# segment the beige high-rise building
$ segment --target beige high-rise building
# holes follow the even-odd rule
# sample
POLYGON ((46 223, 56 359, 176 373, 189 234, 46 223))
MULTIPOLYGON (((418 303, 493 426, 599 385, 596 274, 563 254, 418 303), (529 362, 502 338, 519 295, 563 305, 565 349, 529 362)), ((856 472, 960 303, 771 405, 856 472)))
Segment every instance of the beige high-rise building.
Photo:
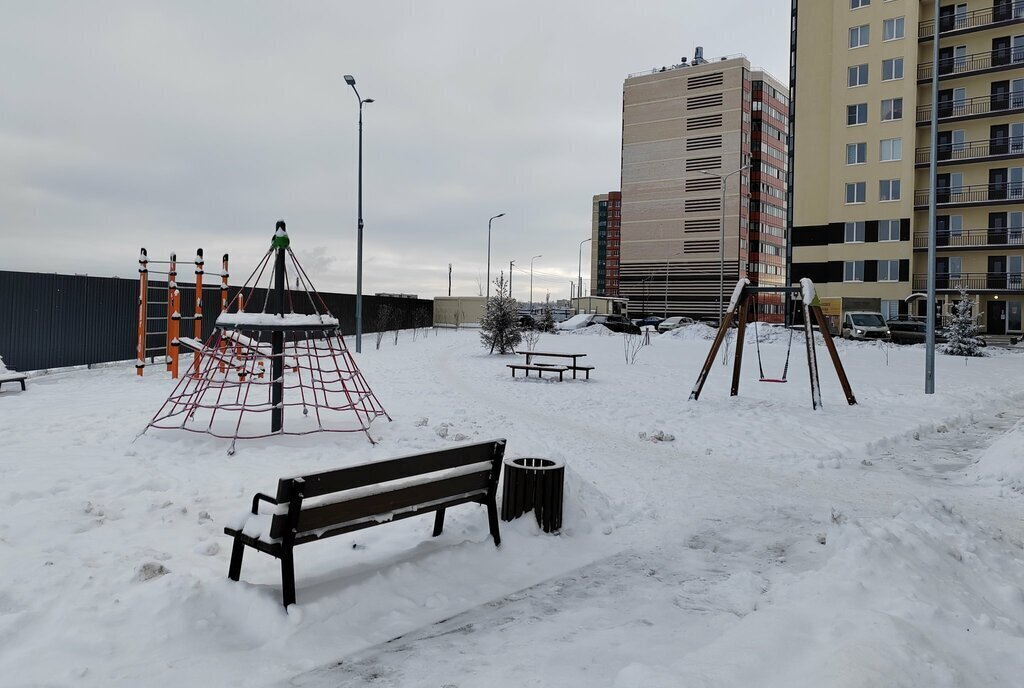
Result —
MULTIPOLYGON (((924 300, 911 296, 926 289, 932 68, 935 34, 933 2, 914 0, 793 0, 794 101, 792 278, 809 277, 815 281, 827 311, 838 316, 848 310, 879 309, 887 316, 924 314, 924 300)), ((936 272, 940 314, 948 317, 962 287, 966 288, 982 327, 989 333, 1021 332, 1024 187, 1024 3, 1007 0, 976 0, 940 6, 936 272)))
MULTIPOLYGON (((717 318, 722 294, 726 303, 739 276, 781 284, 784 273, 784 242, 787 96, 781 82, 762 72, 753 72, 745 56, 704 60, 699 48, 693 62, 676 64, 627 77, 623 91, 620 271, 619 294, 630 299, 630 312, 717 318)), ((768 319, 781 319, 780 303, 767 298, 758 308, 768 319)))

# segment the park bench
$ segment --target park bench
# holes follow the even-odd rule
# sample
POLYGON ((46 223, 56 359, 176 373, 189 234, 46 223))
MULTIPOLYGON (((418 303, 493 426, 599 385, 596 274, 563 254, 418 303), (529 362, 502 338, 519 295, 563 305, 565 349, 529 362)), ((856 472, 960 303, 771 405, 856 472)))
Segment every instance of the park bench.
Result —
POLYGON ((25 374, 12 371, 8 371, 0 374, 0 387, 5 383, 14 382, 20 383, 22 392, 26 390, 26 381, 27 377, 25 374))
POLYGON ((523 370, 526 377, 529 377, 529 371, 537 371, 538 378, 542 378, 542 372, 557 372, 559 375, 559 381, 563 380, 564 372, 570 369, 569 367, 551 364, 507 364, 507 367, 511 369, 513 378, 517 370, 523 370))
POLYGON ((251 512, 224 530, 234 538, 228 578, 238 581, 245 547, 249 546, 280 559, 281 564, 284 607, 296 601, 293 550, 295 546, 417 515, 435 512, 433 536, 441 535, 446 508, 473 501, 486 506, 490 532, 496 547, 500 544, 496 499, 498 482, 506 440, 498 439, 491 441, 294 477, 280 479, 275 497, 257 493, 253 498, 251 512), (259 514, 260 500, 276 507, 271 514, 259 514))

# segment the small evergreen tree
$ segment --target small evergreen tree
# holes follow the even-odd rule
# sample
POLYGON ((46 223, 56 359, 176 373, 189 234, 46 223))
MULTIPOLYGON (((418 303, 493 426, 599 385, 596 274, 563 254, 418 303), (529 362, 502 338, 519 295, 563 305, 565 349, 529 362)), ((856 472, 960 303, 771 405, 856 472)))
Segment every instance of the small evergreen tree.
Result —
POLYGON ((552 332, 555 328, 555 323, 552 311, 550 307, 545 307, 537 327, 543 332, 552 332))
POLYGON ((502 272, 494 282, 496 289, 496 294, 488 299, 483 319, 481 323, 481 340, 484 347, 492 354, 497 347, 500 354, 511 353, 520 343, 522 338, 519 322, 518 306, 516 301, 509 296, 509 286, 502 272))
POLYGON ((948 355, 977 357, 985 355, 981 348, 977 335, 978 328, 971 313, 971 305, 965 288, 960 289, 960 299, 954 307, 954 316, 947 333, 947 342, 941 351, 948 355))

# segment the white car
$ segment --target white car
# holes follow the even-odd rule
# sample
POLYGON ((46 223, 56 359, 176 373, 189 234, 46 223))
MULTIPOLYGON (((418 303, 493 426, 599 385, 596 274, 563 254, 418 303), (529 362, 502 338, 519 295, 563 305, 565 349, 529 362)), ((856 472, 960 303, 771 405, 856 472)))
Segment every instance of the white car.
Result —
POLYGON ((668 318, 658 324, 657 329, 660 332, 667 332, 689 324, 694 323, 693 319, 687 317, 677 316, 668 318))

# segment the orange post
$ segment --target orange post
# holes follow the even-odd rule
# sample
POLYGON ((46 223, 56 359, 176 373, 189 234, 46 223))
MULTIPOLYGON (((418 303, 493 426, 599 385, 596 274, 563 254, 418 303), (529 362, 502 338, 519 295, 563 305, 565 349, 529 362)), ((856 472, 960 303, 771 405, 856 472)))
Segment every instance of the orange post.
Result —
POLYGON ((146 332, 148 305, 147 297, 148 293, 148 257, 145 247, 140 250, 139 265, 139 288, 138 311, 137 340, 137 355, 136 366, 137 376, 143 376, 145 364, 146 346, 146 332))
POLYGON ((172 379, 177 379, 179 374, 179 346, 178 339, 180 332, 180 322, 181 316, 180 312, 181 296, 179 289, 173 289, 171 300, 168 307, 171 312, 171 326, 169 330, 170 342, 169 347, 169 368, 172 375, 172 379))
POLYGON ((165 364, 168 371, 172 370, 171 356, 172 340, 172 315, 174 311, 172 304, 174 291, 177 289, 176 280, 176 254, 171 252, 168 270, 167 295, 166 303, 167 309, 165 345, 165 364))
MULTIPOLYGON (((195 307, 193 323, 193 331, 195 340, 201 342, 203 341, 202 333, 203 303, 203 286, 204 264, 203 249, 199 248, 195 260, 195 307)), ((193 373, 198 376, 200 369, 201 356, 197 353, 193 353, 193 373)))

